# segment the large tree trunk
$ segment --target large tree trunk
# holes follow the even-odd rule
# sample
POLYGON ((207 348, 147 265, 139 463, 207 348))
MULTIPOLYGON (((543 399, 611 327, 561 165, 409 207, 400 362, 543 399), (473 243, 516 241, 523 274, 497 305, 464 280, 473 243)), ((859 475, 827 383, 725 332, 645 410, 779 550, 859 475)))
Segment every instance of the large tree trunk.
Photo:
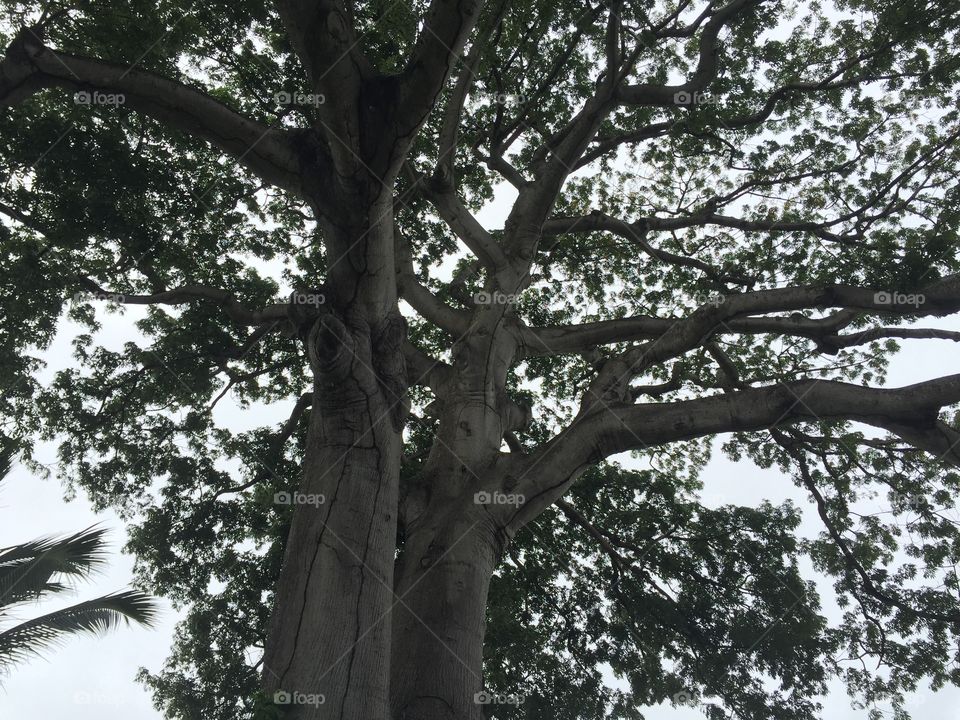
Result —
POLYGON ((496 538, 480 512, 472 511, 451 520, 424 526, 407 538, 402 559, 398 565, 396 603, 394 618, 391 678, 392 720, 483 720, 483 706, 475 700, 483 687, 482 664, 487 594, 498 553, 496 538))
POLYGON ((402 447, 401 429, 406 407, 402 346, 406 325, 396 309, 389 192, 367 202, 360 195, 356 206, 344 208, 345 221, 325 228, 325 235, 338 254, 329 261, 324 302, 305 339, 314 379, 314 396, 301 491, 323 501, 295 506, 265 649, 263 680, 266 691, 287 693, 277 699, 292 701, 285 716, 297 720, 388 720, 390 645, 399 476, 402 447))
POLYGON ((502 384, 513 347, 492 342, 489 330, 456 344, 457 385, 455 397, 443 408, 439 431, 446 439, 432 450, 425 473, 431 478, 421 503, 398 499, 406 382, 401 350, 406 326, 397 312, 394 280, 392 194, 366 189, 345 206, 342 219, 323 228, 330 254, 325 290, 329 296, 306 340, 315 380, 315 393, 301 493, 323 495, 324 503, 295 507, 265 651, 263 681, 268 692, 284 691, 293 701, 285 717, 297 720, 482 720, 483 708, 474 698, 482 689, 482 656, 487 590, 504 540, 488 510, 472 501, 481 484, 476 473, 493 478, 509 408, 502 384), (402 508, 406 518, 403 554, 395 569, 398 514, 402 508), (297 704, 323 696, 323 704, 297 704))
MULTIPOLYGON (((481 503, 478 494, 504 490, 508 484, 510 463, 499 456, 503 433, 511 428, 515 407, 503 391, 505 374, 514 350, 511 344, 492 341, 492 331, 480 326, 453 346, 455 378, 439 408, 437 437, 421 474, 412 479, 401 502, 406 536, 397 565, 391 675, 391 704, 394 720, 482 720, 486 715, 477 695, 483 688, 483 648, 488 591, 495 566, 508 541, 500 511, 481 503)), ((490 316, 485 322, 494 327, 497 318, 490 316)))
POLYGON ((323 496, 322 504, 300 504, 295 507, 264 658, 264 682, 268 691, 285 691, 293 702, 286 717, 298 719, 387 720, 393 566, 396 538, 396 513, 401 439, 389 393, 383 393, 372 369, 375 365, 369 335, 348 327, 332 316, 323 318, 309 339, 319 356, 314 409, 311 419, 301 492, 323 496), (311 704, 320 694, 324 704, 311 704))

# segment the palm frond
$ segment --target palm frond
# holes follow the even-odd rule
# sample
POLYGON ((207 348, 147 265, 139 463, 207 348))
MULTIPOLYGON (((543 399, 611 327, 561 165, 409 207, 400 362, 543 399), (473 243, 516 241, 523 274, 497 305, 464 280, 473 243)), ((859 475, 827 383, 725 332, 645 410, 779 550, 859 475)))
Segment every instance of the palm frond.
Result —
POLYGON ((92 527, 69 536, 58 538, 43 538, 7 548, 0 549, 0 608, 31 599, 37 599, 41 594, 62 591, 63 586, 50 580, 58 574, 81 578, 87 577, 100 569, 108 559, 105 550, 105 529, 92 527))
POLYGON ((70 635, 86 633, 100 635, 121 625, 134 622, 146 627, 153 627, 158 613, 158 608, 150 596, 136 590, 127 590, 80 603, 27 621, 0 633, 0 667, 15 663, 29 657, 38 655, 45 649, 60 642, 70 635))

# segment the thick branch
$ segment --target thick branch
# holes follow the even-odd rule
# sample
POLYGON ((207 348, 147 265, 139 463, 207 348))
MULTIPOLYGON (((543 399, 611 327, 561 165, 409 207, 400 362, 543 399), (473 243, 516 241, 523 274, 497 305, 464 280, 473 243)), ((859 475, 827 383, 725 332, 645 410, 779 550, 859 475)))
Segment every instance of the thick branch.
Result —
POLYGON ((74 56, 45 47, 31 29, 24 29, 14 38, 0 65, 0 107, 14 106, 45 87, 58 87, 79 92, 105 93, 123 97, 123 103, 168 125, 203 138, 247 167, 264 180, 302 195, 299 161, 289 136, 282 130, 269 127, 245 117, 201 91, 158 75, 111 62, 74 56))
POLYGON ((438 398, 443 396, 446 385, 449 379, 451 368, 447 363, 435 359, 417 347, 408 341, 403 344, 403 351, 407 372, 407 381, 409 386, 428 386, 438 398))
POLYGON ((454 65, 460 57, 469 36, 478 19, 483 4, 481 0, 433 0, 424 20, 421 32, 408 65, 401 79, 400 134, 408 134, 419 128, 433 108, 437 97, 454 65))
MULTIPOLYGON (((718 296, 683 319, 639 316, 566 326, 524 328, 520 331, 526 353, 535 355, 578 353, 600 344, 659 338, 653 347, 639 347, 633 354, 637 358, 644 358, 644 365, 671 357, 698 346, 714 333, 775 333, 808 337, 823 343, 825 351, 830 352, 830 338, 838 338, 839 347, 870 341, 870 335, 837 336, 837 332, 855 319, 859 313, 855 311, 905 316, 940 316, 960 311, 960 275, 950 275, 912 293, 916 302, 912 304, 888 302, 896 297, 887 290, 840 285, 818 287, 797 286, 718 296), (798 314, 787 317, 748 317, 752 315, 831 307, 846 309, 827 318, 811 319, 798 314)), ((890 329, 879 333, 878 337, 940 337, 954 339, 940 331, 913 331, 890 329)))
POLYGON ((713 14, 702 30, 699 45, 699 55, 697 68, 688 81, 680 85, 666 85, 638 84, 618 88, 617 99, 624 104, 651 106, 671 106, 677 104, 690 104, 677 102, 675 96, 679 93, 691 94, 704 90, 717 75, 719 56, 719 35, 723 28, 747 9, 759 4, 759 0, 733 0, 713 14))
POLYGON ((483 227, 458 196, 450 178, 441 174, 428 179, 418 175, 412 166, 407 165, 408 169, 419 189, 435 208, 441 218, 485 266, 497 271, 507 268, 508 262, 501 248, 493 236, 483 227))
POLYGON ((680 402, 609 406, 575 420, 570 426, 529 456, 531 470, 517 490, 528 498, 511 522, 518 529, 563 494, 585 467, 617 453, 722 433, 755 431, 806 421, 853 420, 888 430, 949 463, 960 466, 960 432, 937 420, 940 409, 960 402, 960 374, 894 389, 880 389, 833 381, 806 380, 726 393, 722 395, 680 402))
POLYGON ((470 313, 449 306, 420 283, 415 273, 410 246, 400 231, 399 226, 395 226, 395 244, 398 292, 423 318, 456 337, 460 337, 467 331, 470 321, 470 313))
MULTIPOLYGON (((338 0, 276 0, 275 4, 295 50, 314 88, 320 90, 338 90, 342 93, 351 85, 355 93, 359 90, 361 77, 373 75, 373 68, 363 53, 354 29, 352 11, 338 0)), ((328 99, 335 105, 350 99, 334 95, 328 99)))

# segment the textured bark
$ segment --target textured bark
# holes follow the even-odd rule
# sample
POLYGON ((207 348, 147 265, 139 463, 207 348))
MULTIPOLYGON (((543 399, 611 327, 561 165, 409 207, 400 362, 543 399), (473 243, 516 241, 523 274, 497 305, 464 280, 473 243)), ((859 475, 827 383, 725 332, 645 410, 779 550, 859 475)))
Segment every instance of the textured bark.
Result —
POLYGON ((486 602, 491 577, 498 553, 495 533, 479 512, 468 512, 455 519, 422 527, 409 537, 397 570, 391 670, 391 700, 393 720, 482 720, 484 706, 475 702, 475 695, 483 689, 482 665, 486 602))
POLYGON ((399 353, 389 354, 401 326, 389 322, 373 332, 361 323, 345 321, 327 313, 312 327, 307 342, 315 377, 315 394, 301 492, 324 496, 322 505, 300 504, 295 509, 264 658, 264 682, 266 690, 324 696, 323 704, 291 704, 287 717, 299 720, 331 717, 360 720, 387 719, 390 634, 397 496, 401 444, 399 416, 403 410, 396 372, 399 353))
POLYGON ((420 476, 413 479, 400 501, 406 536, 397 565, 391 672, 392 720, 482 720, 484 707, 475 697, 483 688, 483 647, 487 596, 492 573, 508 539, 503 530, 508 509, 478 503, 477 494, 509 491, 511 459, 499 453, 504 433, 521 424, 527 415, 508 399, 504 390, 506 370, 516 349, 512 342, 494 340, 492 329, 499 324, 498 314, 492 311, 480 319, 470 335, 455 345, 453 363, 455 374, 442 388, 445 398, 438 409, 438 436, 420 476))
POLYGON ((302 504, 295 508, 264 663, 266 689, 324 695, 324 705, 292 705, 288 717, 300 719, 330 717, 376 720, 387 717, 390 622, 400 449, 400 435, 392 417, 391 406, 374 376, 370 337, 327 316, 319 322, 309 338, 321 357, 301 492, 323 494, 323 505, 302 504))

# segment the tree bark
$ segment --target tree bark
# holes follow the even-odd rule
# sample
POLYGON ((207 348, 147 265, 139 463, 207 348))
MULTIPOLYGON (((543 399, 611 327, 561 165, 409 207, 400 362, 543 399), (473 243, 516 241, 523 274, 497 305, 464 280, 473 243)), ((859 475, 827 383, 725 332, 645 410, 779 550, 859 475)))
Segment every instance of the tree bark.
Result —
POLYGON ((469 511, 454 519, 426 525, 407 538, 402 558, 398 565, 393 634, 391 678, 392 720, 483 720, 483 705, 477 702, 477 695, 483 688, 483 647, 488 589, 499 552, 496 533, 481 512, 469 511))
POLYGON ((268 693, 288 692, 288 719, 301 720, 336 718, 343 720, 388 720, 388 709, 393 568, 396 543, 396 513, 401 450, 402 383, 397 374, 402 367, 399 343, 403 335, 403 322, 393 317, 373 329, 356 317, 340 319, 332 310, 316 321, 306 341, 315 377, 315 390, 301 492, 305 495, 295 507, 265 651, 263 681, 268 693))

